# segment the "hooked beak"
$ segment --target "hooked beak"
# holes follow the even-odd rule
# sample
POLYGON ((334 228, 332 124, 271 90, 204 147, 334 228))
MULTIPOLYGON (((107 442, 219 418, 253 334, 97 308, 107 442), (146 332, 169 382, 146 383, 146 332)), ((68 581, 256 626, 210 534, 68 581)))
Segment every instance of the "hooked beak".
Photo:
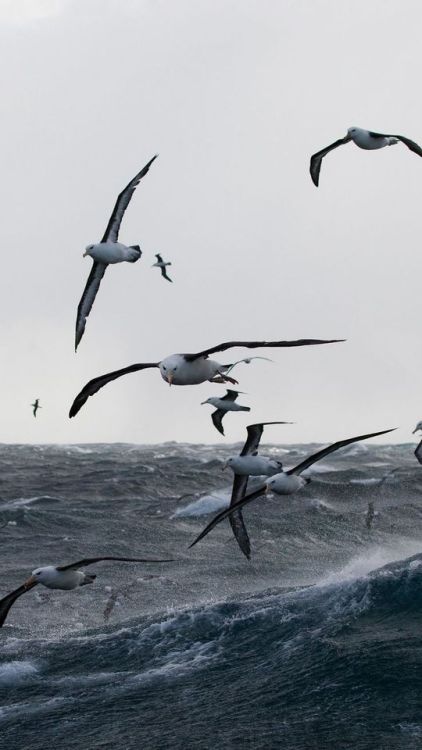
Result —
POLYGON ((86 251, 84 252, 82 257, 86 257, 88 254, 88 252, 86 251))
POLYGON ((268 485, 267 483, 265 491, 265 495, 269 495, 267 494, 271 491, 269 483, 268 485))
POLYGON ((174 375, 174 373, 169 373, 167 376, 167 381, 169 385, 170 386, 171 386, 173 381, 174 375))
POLYGON ((227 469, 228 467, 228 463, 226 462, 225 461, 224 465, 223 465, 221 470, 223 471, 227 469))
POLYGON ((30 588, 37 583, 36 577, 32 575, 31 576, 23 584, 25 588, 30 588))

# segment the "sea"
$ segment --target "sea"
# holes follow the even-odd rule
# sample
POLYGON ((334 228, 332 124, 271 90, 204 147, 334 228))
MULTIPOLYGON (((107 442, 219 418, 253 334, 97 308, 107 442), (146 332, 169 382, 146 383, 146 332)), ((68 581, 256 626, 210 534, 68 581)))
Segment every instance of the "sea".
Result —
MULTIPOLYGON (((251 561, 242 556, 226 520, 191 550, 189 545, 217 511, 229 503, 232 474, 221 470, 227 457, 238 454, 241 445, 193 445, 170 443, 155 446, 126 444, 0 445, 0 598, 17 587, 40 565, 63 564, 87 557, 111 555, 172 559, 167 563, 100 563, 87 569, 98 576, 93 584, 67 593, 38 586, 17 600, 0 632, 0 749, 14 750, 112 750, 261 749, 304 750, 418 750, 422 747, 422 468, 413 455, 414 445, 355 444, 307 470, 312 482, 294 497, 265 496, 243 510, 252 545, 251 561)), ((264 445, 259 453, 279 458, 288 469, 319 447, 315 445, 264 445)))

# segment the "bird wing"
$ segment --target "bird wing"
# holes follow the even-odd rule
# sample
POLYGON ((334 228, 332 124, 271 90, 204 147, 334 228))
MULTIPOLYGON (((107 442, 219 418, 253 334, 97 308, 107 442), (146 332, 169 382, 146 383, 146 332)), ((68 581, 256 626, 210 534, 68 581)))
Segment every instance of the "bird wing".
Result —
POLYGON ((286 471, 286 474, 291 475, 299 475, 305 470, 313 464, 318 461, 341 448, 353 443, 391 432, 396 428, 385 430, 358 436, 336 442, 312 455, 290 470, 286 471))
POLYGON ((422 157, 422 148, 415 142, 410 139, 400 135, 394 134, 382 134, 371 132, 369 132, 369 135, 374 138, 395 138, 403 143, 412 151, 418 155, 422 157))
POLYGON ((284 341, 273 341, 269 342, 263 341, 236 341, 226 342, 206 350, 192 354, 184 354, 186 361, 190 362, 202 357, 206 358, 211 354, 218 352, 225 351, 231 348, 238 347, 252 348, 287 347, 292 347, 335 343, 343 341, 345 339, 337 340, 302 339, 301 339, 300 340, 284 341))
POLYGON ((103 561, 118 561, 131 562, 154 563, 162 563, 175 561, 170 559, 160 560, 162 559, 137 558, 133 558, 110 556, 102 556, 104 557, 86 558, 67 565, 57 567, 58 571, 74 570, 94 564, 103 561))
POLYGON ((351 136, 347 136, 344 138, 338 140, 316 153, 311 156, 310 165, 310 172, 313 183, 317 186, 319 185, 319 177, 322 161, 323 158, 331 151, 342 145, 347 143, 352 140, 351 136))
POLYGON ((167 274, 165 266, 162 266, 161 269, 161 275, 170 282, 172 282, 172 280, 167 274))
POLYGON ((75 352, 84 333, 86 324, 86 320, 91 310, 107 266, 105 263, 94 261, 88 279, 78 306, 77 313, 75 337, 75 352))
POLYGON ((264 426, 268 425, 277 424, 291 424, 288 422, 267 422, 265 423, 260 423, 252 424, 247 426, 247 438, 240 454, 240 456, 250 455, 257 451, 264 430, 264 426))
POLYGON ((92 396, 108 383, 126 374, 149 368, 153 368, 158 367, 158 363, 138 363, 97 377, 88 382, 76 397, 69 412, 69 417, 75 416, 90 396, 92 396))
POLYGON ((263 495, 267 489, 265 485, 252 493, 251 493, 233 505, 217 514, 214 518, 199 535, 190 546, 191 548, 202 539, 218 524, 226 518, 237 512, 242 507, 246 504, 263 495))
POLYGON ((240 392, 228 389, 223 397, 220 398, 221 401, 227 401, 232 402, 236 401, 237 398, 240 392))
POLYGON ((211 415, 212 421, 214 425, 221 435, 222 434, 224 437, 224 429, 222 424, 222 420, 226 412, 220 409, 215 410, 211 415))
POLYGON ((414 454, 419 463, 422 464, 422 440, 421 440, 416 448, 414 452, 414 454))
POLYGON ((17 599, 28 591, 36 585, 38 584, 35 580, 34 582, 22 585, 17 589, 10 593, 0 600, 0 627, 2 627, 7 617, 9 611, 17 599))
POLYGON ((162 258, 161 254, 157 253, 158 254, 155 254, 156 259, 157 257, 157 262, 161 263, 163 262, 163 258, 162 258))
MULTIPOLYGON (((248 534, 241 510, 237 510, 236 512, 229 516, 229 521, 235 538, 243 554, 249 559, 251 555, 251 547, 248 534)), ((231 507, 243 498, 245 494, 248 482, 248 476, 242 476, 235 474, 233 484, 230 506, 231 507)))
POLYGON ((119 195, 110 218, 108 224, 101 242, 103 243, 108 241, 115 242, 117 241, 121 222, 124 214, 129 204, 133 194, 140 181, 147 173, 151 165, 158 155, 155 155, 129 183, 119 195))

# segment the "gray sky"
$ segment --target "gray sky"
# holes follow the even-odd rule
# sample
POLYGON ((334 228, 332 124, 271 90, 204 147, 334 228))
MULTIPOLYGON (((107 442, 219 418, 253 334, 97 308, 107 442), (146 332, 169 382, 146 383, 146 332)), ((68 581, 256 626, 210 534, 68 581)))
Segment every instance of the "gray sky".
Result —
MULTIPOLYGON (((350 144, 326 157, 318 191, 307 173, 310 154, 345 134, 350 125, 406 135, 422 143, 420 91, 420 33, 422 10, 419 0, 294 0, 0 0, 1 180, 3 271, 1 282, 2 402, 2 442, 220 441, 202 399, 225 392, 215 384, 170 389, 155 370, 124 377, 93 397, 73 421, 66 417, 71 402, 87 379, 137 361, 154 361, 176 351, 194 351, 231 339, 319 337, 348 339, 348 343, 300 350, 273 350, 274 364, 258 361, 235 371, 252 413, 226 416, 226 442, 243 439, 245 425, 252 421, 286 419, 298 424, 272 429, 273 441, 325 441, 400 425, 392 440, 407 441, 422 411, 419 376, 422 364, 420 270, 420 231, 421 161, 403 146, 367 153, 350 144), (122 223, 120 240, 144 249, 140 262, 112 267, 106 273, 77 354, 73 351, 75 313, 92 261, 81 257, 86 244, 101 239, 118 192, 156 151, 159 157, 137 190, 122 223), (162 280, 152 265, 155 251, 172 260, 173 286, 162 280), (29 404, 38 396, 44 408, 34 421, 29 404)), ((244 356, 244 350, 233 350, 222 362, 244 356)))

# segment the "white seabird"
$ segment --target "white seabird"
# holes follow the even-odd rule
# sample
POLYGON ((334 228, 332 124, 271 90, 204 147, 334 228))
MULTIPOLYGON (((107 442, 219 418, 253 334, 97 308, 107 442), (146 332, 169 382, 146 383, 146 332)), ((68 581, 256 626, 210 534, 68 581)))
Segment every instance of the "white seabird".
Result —
POLYGON ((177 353, 169 356, 158 362, 152 363, 139 363, 99 376, 88 382, 74 400, 69 413, 69 417, 75 416, 88 399, 108 383, 126 374, 150 368, 158 368, 163 379, 170 385, 195 385, 208 381, 216 383, 229 382, 233 384, 237 384, 236 380, 227 375, 227 371, 232 369, 233 365, 224 365, 207 357, 211 354, 237 347, 255 348, 262 347, 292 347, 336 343, 344 340, 301 339, 290 341, 274 341, 270 342, 260 341, 233 341, 223 343, 209 349, 194 353, 185 354, 177 353))
MULTIPOLYGON (((262 434, 264 430, 264 426, 276 424, 290 424, 287 422, 268 422, 247 425, 247 438, 239 456, 228 459, 223 468, 230 467, 234 474, 233 484, 230 504, 230 508, 242 500, 246 493, 249 476, 268 475, 275 474, 281 470, 282 464, 277 460, 258 456, 257 453, 262 434)), ((250 541, 241 510, 239 509, 228 517, 234 535, 243 554, 249 559, 251 555, 250 541)))
POLYGON ((7 617, 9 611, 17 599, 35 586, 41 584, 50 589, 71 590, 94 582, 96 575, 89 575, 78 569, 103 561, 139 562, 144 563, 156 563, 171 562, 174 560, 163 560, 136 558, 132 558, 109 556, 104 557, 86 558, 67 565, 57 567, 53 565, 36 568, 26 582, 17 589, 10 593, 0 600, 0 627, 2 627, 7 617))
POLYGON ((310 172, 313 183, 318 187, 322 159, 331 151, 342 145, 352 141, 359 147, 365 150, 374 150, 395 144, 400 141, 406 145, 409 149, 418 155, 422 157, 422 149, 417 143, 403 136, 397 135, 390 135, 377 133, 356 127, 350 127, 345 137, 336 141, 313 155, 310 161, 310 172))
POLYGON ((172 263, 170 262, 164 262, 163 258, 162 257, 158 252, 155 256, 157 258, 157 262, 153 264, 152 268, 153 267, 159 267, 161 270, 161 274, 164 278, 170 282, 172 282, 172 279, 168 276, 166 271, 166 267, 172 265, 172 263))
POLYGON ((129 183, 119 195, 101 242, 87 246, 84 255, 92 257, 93 263, 91 271, 78 307, 77 314, 75 340, 75 352, 85 331, 86 320, 91 310, 102 279, 108 265, 123 262, 136 262, 141 257, 142 251, 138 245, 127 246, 117 241, 122 219, 134 192, 140 181, 147 173, 151 165, 158 155, 155 155, 129 183))
POLYGON ((211 415, 212 421, 217 430, 224 436, 224 429, 222 423, 223 418, 228 411, 244 411, 249 412, 251 407, 242 406, 236 403, 236 400, 240 392, 232 390, 227 390, 226 395, 222 397, 210 397, 200 405, 209 404, 217 408, 211 415))
POLYGON ((291 495, 303 489, 311 480, 300 476, 304 471, 316 462, 337 450, 353 443, 374 437, 391 432, 395 428, 358 436, 336 442, 312 455, 300 463, 294 468, 287 471, 282 471, 274 475, 267 480, 262 487, 251 493, 233 505, 216 515, 189 547, 192 547, 209 533, 215 526, 247 504, 270 491, 278 495, 291 495))
MULTIPOLYGON (((422 464, 422 439, 418 444, 414 452, 414 454, 419 463, 422 464)), ((421 431, 422 433, 422 421, 418 422, 412 434, 414 434, 419 431, 421 431)))

